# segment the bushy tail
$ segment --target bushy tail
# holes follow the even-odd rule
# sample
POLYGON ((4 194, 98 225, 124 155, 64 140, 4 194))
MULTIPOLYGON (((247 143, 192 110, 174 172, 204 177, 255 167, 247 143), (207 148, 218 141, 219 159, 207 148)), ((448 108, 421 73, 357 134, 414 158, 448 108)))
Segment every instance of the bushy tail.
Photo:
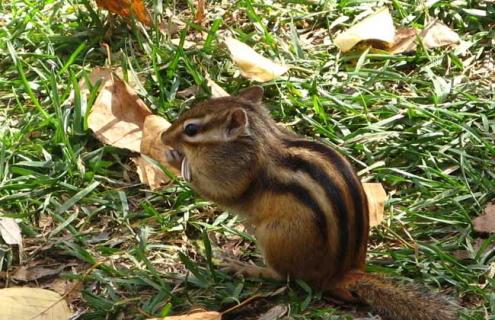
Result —
POLYGON ((437 294, 424 292, 416 287, 409 285, 399 285, 390 280, 377 275, 362 273, 358 273, 348 279, 346 288, 372 307, 379 315, 386 319, 393 320, 454 320, 458 319, 457 312, 457 307, 445 298, 437 294))

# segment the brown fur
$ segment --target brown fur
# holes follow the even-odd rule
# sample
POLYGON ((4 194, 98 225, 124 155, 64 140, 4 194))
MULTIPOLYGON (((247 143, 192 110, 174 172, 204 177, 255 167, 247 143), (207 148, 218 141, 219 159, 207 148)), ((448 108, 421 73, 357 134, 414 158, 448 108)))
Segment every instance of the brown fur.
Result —
POLYGON ((304 280, 316 289, 329 292, 341 299, 349 301, 364 300, 389 319, 411 319, 450 320, 455 318, 451 307, 444 305, 447 311, 439 312, 435 308, 442 304, 441 299, 427 299, 408 287, 397 287, 387 280, 363 273, 369 229, 367 199, 361 184, 350 163, 341 155, 324 145, 297 136, 288 130, 277 126, 261 103, 262 91, 258 86, 245 91, 238 96, 213 99, 201 103, 184 113, 162 136, 162 140, 183 155, 187 160, 191 174, 191 186, 202 196, 242 216, 248 225, 252 227, 268 267, 259 267, 236 262, 231 264, 229 269, 246 275, 266 277, 276 279, 295 278, 304 280), (191 121, 200 125, 200 131, 192 137, 185 135, 184 126, 191 121))

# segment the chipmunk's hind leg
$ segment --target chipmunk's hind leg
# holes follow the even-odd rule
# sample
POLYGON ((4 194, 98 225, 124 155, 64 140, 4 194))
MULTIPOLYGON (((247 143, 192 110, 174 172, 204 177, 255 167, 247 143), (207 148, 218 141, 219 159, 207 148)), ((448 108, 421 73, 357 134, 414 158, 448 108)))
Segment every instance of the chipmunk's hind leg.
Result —
POLYGON ((222 264, 221 269, 227 272, 233 273, 237 276, 242 276, 254 278, 259 278, 277 280, 283 280, 284 278, 280 275, 273 269, 268 267, 262 267, 255 265, 243 262, 233 259, 229 258, 225 258, 222 264))

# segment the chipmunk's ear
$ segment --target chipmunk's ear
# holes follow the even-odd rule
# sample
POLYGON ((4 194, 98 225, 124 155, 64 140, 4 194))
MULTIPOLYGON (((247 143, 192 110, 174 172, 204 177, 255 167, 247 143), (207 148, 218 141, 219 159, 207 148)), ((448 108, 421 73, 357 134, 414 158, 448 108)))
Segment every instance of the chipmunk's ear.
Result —
POLYGON ((248 121, 248 117, 246 111, 241 108, 236 108, 229 113, 226 130, 226 135, 229 140, 235 139, 242 134, 247 132, 248 121))
POLYGON ((246 101, 250 102, 254 104, 258 104, 261 103, 263 97, 263 93, 264 91, 262 87, 258 86, 253 86, 243 90, 239 93, 238 97, 246 101))

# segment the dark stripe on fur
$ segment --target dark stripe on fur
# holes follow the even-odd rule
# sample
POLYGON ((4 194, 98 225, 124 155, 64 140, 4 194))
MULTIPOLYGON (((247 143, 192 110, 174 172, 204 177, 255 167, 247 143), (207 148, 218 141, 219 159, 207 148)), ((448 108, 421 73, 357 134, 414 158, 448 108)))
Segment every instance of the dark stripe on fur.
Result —
POLYGON ((328 234, 327 229, 327 223, 325 214, 316 200, 312 197, 310 192, 306 188, 295 182, 284 182, 268 177, 265 172, 258 173, 258 178, 253 180, 242 194, 236 201, 239 204, 245 203, 249 201, 261 190, 266 190, 278 194, 290 193, 314 213, 315 225, 325 242, 326 242, 328 234))
POLYGON ((302 186, 296 183, 282 183, 278 182, 272 186, 274 192, 283 193, 291 193, 295 198, 299 200, 314 213, 315 223, 318 230, 321 236, 326 244, 328 237, 326 217, 325 214, 319 205, 317 201, 313 198, 308 190, 302 186))
MULTIPOLYGON (((347 228, 347 218, 345 200, 342 192, 330 177, 326 174, 324 170, 315 163, 313 163, 299 156, 291 154, 279 157, 278 161, 282 166, 287 168, 292 171, 302 171, 311 177, 315 182, 321 186, 325 193, 325 194, 338 217, 338 221, 339 239, 343 249, 339 252, 341 256, 337 258, 342 258, 348 251, 347 245, 349 241, 349 235, 345 231, 347 228), (341 229, 345 232, 340 232, 341 229)), ((317 220, 319 221, 323 221, 327 227, 326 215, 322 212, 322 217, 317 220)), ((327 229, 321 231, 327 232, 327 229)), ((328 237, 325 234, 324 237, 328 237)))
MULTIPOLYGON (((368 230, 368 212, 367 203, 363 197, 362 187, 357 177, 349 163, 336 151, 325 145, 314 141, 306 140, 285 140, 285 144, 290 147, 304 148, 321 154, 322 155, 337 168, 342 175, 351 195, 355 208, 355 221, 356 231, 355 240, 358 250, 354 251, 357 256, 359 250, 363 245, 366 246, 366 242, 368 230)), ((339 221, 339 227, 344 226, 340 229, 347 234, 348 226, 348 214, 344 211, 339 211, 346 209, 341 207, 337 213, 339 221)), ((337 198, 336 197, 334 201, 338 201, 344 198, 337 198)), ((347 242, 345 247, 347 250, 347 242)), ((348 251, 346 250, 344 254, 348 251)))

